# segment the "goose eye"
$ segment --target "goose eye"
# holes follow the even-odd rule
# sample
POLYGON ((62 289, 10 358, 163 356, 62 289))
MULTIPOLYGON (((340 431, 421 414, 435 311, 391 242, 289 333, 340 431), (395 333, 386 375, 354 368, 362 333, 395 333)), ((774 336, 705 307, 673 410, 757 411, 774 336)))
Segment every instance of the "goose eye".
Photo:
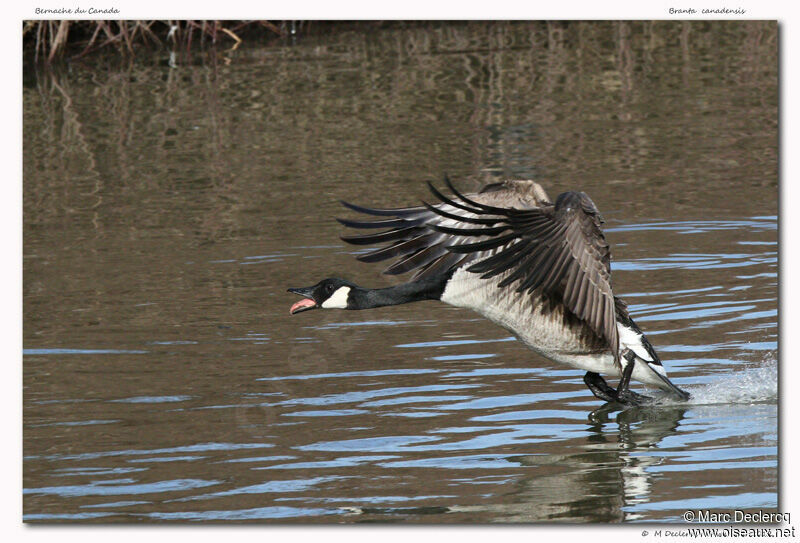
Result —
POLYGON ((330 284, 326 286, 326 290, 329 292, 332 292, 334 288, 333 289, 333 285, 330 284))

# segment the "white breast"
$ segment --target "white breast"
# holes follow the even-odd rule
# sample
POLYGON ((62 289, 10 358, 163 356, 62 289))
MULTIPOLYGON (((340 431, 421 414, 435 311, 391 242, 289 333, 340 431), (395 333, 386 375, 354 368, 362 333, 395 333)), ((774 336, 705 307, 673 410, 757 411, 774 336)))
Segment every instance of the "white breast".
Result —
POLYGON ((455 272, 443 292, 441 300, 455 306, 471 309, 512 332, 532 349, 553 360, 562 361, 565 356, 584 355, 598 355, 603 353, 602 347, 597 344, 597 340, 589 335, 586 328, 582 326, 570 326, 566 324, 562 307, 549 308, 540 300, 528 294, 515 292, 513 288, 498 288, 497 284, 502 280, 502 276, 489 279, 481 279, 479 275, 469 272, 464 267, 455 272))
MULTIPOLYGON (((529 295, 515 292, 513 288, 498 288, 497 284, 502 280, 502 276, 482 280, 479 275, 460 268, 455 272, 445 288, 441 300, 448 304, 473 310, 508 330, 534 351, 551 360, 587 371, 591 371, 610 376, 620 376, 619 367, 614 364, 614 357, 609 349, 604 349, 593 335, 587 333, 587 328, 580 326, 571 326, 566 323, 563 309, 558 306, 548 309, 542 301, 529 295)), ((632 376, 634 380, 658 386, 665 385, 653 372, 665 374, 662 366, 652 366, 645 361, 653 360, 642 344, 642 336, 638 332, 618 324, 621 346, 631 349, 641 360, 637 360, 632 376)))

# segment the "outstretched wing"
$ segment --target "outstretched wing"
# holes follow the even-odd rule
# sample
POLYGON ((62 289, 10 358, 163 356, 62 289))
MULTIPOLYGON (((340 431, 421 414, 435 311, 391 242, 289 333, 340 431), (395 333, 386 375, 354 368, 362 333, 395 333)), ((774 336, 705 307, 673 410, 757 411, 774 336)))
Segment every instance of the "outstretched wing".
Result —
MULTIPOLYGON (((619 342, 610 272, 610 250, 600 227, 602 220, 596 206, 584 192, 565 192, 557 198, 555 205, 521 209, 496 207, 487 205, 461 194, 448 182, 456 198, 448 198, 436 192, 443 202, 458 209, 470 217, 455 226, 434 224, 434 229, 442 233, 463 238, 481 239, 449 246, 448 250, 456 254, 492 254, 472 264, 468 269, 486 279, 505 274, 497 286, 513 288, 518 292, 539 293, 560 298, 569 310, 609 344, 615 360, 619 361, 619 342)), ((456 215, 434 206, 429 206, 427 210, 454 221, 458 220, 456 215)))
MULTIPOLYGON (((429 183, 432 193, 442 201, 433 205, 425 204, 419 207, 392 209, 373 209, 342 202, 344 206, 356 212, 372 215, 376 219, 365 221, 357 221, 346 219, 336 219, 344 225, 356 229, 385 229, 381 232, 341 237, 348 243, 359 245, 387 244, 379 249, 360 254, 357 258, 365 262, 377 262, 396 258, 395 262, 383 271, 387 274, 400 274, 413 271, 412 281, 448 273, 469 263, 490 256, 492 252, 474 251, 466 253, 455 253, 448 249, 452 246, 476 241, 474 236, 448 233, 436 228, 458 227, 466 224, 471 226, 492 227, 500 217, 482 217, 471 211, 470 207, 448 199, 429 183)), ((550 203, 544 190, 532 181, 505 181, 487 185, 478 193, 470 196, 478 201, 508 207, 530 208, 550 203)), ((449 180, 445 176, 445 182, 450 186, 449 180)))
POLYGON ((358 255, 357 259, 363 262, 380 262, 395 258, 396 260, 382 272, 386 274, 396 275, 414 271, 413 280, 421 279, 445 273, 476 259, 475 254, 457 254, 449 251, 447 246, 453 243, 456 236, 445 234, 434 229, 435 225, 451 223, 426 207, 417 207, 397 209, 373 209, 342 202, 344 206, 354 211, 382 218, 377 220, 357 221, 346 219, 336 219, 345 226, 357 229, 388 229, 381 232, 340 237, 343 241, 356 245, 369 245, 387 243, 382 247, 358 255))

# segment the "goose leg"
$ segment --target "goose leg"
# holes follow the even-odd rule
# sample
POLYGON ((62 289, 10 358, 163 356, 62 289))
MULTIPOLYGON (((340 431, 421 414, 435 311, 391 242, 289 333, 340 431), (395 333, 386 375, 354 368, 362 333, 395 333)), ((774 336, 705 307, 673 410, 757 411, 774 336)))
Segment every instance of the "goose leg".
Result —
POLYGON ((584 378, 584 382, 596 397, 604 401, 612 403, 619 403, 624 405, 635 406, 641 405, 652 400, 650 397, 633 392, 629 388, 632 373, 634 368, 635 356, 631 351, 627 351, 623 356, 628 362, 623 371, 620 381, 616 390, 610 387, 600 375, 594 372, 587 372, 584 378))
POLYGON ((628 389, 635 364, 635 357, 634 353, 627 350, 623 356, 628 362, 623 371, 621 379, 615 392, 616 396, 616 401, 625 405, 637 406, 652 400, 652 398, 634 392, 628 389))
POLYGON ((584 377, 584 381, 590 390, 597 398, 610 403, 616 402, 617 392, 606 383, 602 376, 594 372, 587 372, 584 377))

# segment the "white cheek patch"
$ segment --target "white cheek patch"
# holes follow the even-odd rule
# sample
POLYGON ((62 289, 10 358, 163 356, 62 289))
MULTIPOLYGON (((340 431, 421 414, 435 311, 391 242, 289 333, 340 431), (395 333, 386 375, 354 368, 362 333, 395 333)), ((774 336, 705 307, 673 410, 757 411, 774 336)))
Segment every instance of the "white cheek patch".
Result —
POLYGON ((335 291, 332 295, 321 304, 321 308, 332 309, 330 308, 346 309, 349 295, 351 288, 346 286, 342 286, 335 291))

